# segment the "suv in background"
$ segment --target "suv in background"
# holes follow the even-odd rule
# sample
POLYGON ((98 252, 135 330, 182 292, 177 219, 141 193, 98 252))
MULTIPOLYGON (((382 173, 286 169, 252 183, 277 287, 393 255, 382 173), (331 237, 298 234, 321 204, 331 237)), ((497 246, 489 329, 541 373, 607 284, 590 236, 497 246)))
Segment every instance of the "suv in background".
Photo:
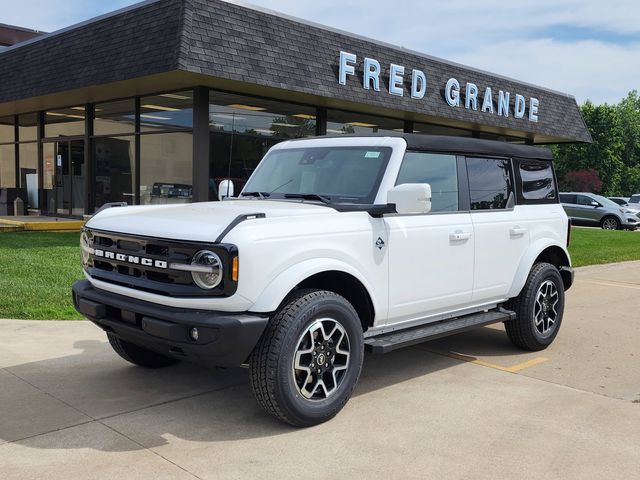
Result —
POLYGON ((578 225, 599 226, 604 229, 612 230, 623 229, 635 230, 640 224, 640 219, 634 210, 623 207, 605 197, 596 194, 585 192, 562 192, 560 195, 560 201, 567 214, 574 224, 578 225))
POLYGON ((248 366, 253 394, 267 412, 295 426, 311 426, 335 416, 349 399, 360 375, 365 350, 382 353, 501 321, 511 342, 523 349, 539 351, 553 343, 562 322, 565 292, 574 280, 567 248, 570 224, 559 202, 550 150, 478 139, 405 134, 400 136, 315 138, 286 141, 271 148, 236 199, 206 203, 108 208, 89 219, 81 236, 82 264, 85 278, 72 286, 75 308, 105 331, 114 351, 127 361, 148 368, 159 368, 185 360, 212 366, 248 366))
POLYGON ((633 194, 629 199, 628 203, 633 205, 631 206, 634 206, 640 204, 640 194, 633 194))
POLYGON ((640 204, 631 205, 628 203, 629 199, 628 197, 608 197, 608 199, 629 211, 633 212, 634 214, 639 215, 640 213, 640 204))

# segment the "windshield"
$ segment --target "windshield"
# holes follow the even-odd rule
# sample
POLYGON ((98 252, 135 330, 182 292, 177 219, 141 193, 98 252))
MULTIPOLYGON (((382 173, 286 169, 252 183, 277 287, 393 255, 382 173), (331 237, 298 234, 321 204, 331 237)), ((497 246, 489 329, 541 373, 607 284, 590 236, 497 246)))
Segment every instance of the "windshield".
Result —
POLYGON ((619 208, 620 206, 611 200, 605 197, 598 195, 594 194, 590 195, 597 201, 604 206, 612 207, 615 208, 619 208))
POLYGON ((273 150, 262 160, 257 169, 243 190, 242 196, 254 195, 275 198, 291 198, 297 196, 304 196, 308 199, 314 195, 323 197, 332 203, 347 203, 370 204, 374 201, 376 193, 392 151, 391 147, 315 147, 293 149, 273 150))

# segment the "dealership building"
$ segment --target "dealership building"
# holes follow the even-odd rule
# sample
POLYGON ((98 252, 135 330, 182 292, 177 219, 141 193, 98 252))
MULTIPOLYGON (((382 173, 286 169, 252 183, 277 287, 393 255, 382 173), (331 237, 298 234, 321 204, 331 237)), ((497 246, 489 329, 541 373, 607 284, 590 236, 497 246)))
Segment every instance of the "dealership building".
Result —
POLYGON ((240 189, 266 151, 280 141, 308 136, 406 132, 473 137, 528 144, 548 144, 592 141, 572 96, 241 3, 216 0, 151 0, 50 34, 36 35, 0 49, 0 196, 8 207, 13 198, 21 196, 33 213, 76 216, 90 214, 105 203, 154 204, 216 200, 216 185, 229 176, 240 189))

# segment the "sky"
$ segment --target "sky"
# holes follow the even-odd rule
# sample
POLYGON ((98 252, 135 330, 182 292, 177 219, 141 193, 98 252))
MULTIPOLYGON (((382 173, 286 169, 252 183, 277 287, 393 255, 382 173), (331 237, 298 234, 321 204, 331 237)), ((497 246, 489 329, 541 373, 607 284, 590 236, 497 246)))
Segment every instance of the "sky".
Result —
MULTIPOLYGON (((574 95, 580 104, 588 99, 596 103, 617 103, 632 89, 640 90, 640 2, 636 0, 490 0, 483 1, 403 0, 324 0, 311 2, 302 0, 254 0, 250 3, 329 26, 520 80, 574 95)), ((129 0, 0 0, 0 22, 46 31, 53 31, 138 2, 129 0)))

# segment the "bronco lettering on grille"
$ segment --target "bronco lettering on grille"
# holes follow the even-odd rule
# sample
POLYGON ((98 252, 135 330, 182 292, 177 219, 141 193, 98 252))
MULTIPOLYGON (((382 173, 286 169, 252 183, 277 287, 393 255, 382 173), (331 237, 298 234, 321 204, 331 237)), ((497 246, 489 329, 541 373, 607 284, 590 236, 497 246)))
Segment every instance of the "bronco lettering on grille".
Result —
POLYGON ((133 264, 137 264, 163 269, 167 269, 168 265, 166 261, 160 260, 156 260, 148 258, 107 251, 99 249, 94 249, 94 256, 133 264))

